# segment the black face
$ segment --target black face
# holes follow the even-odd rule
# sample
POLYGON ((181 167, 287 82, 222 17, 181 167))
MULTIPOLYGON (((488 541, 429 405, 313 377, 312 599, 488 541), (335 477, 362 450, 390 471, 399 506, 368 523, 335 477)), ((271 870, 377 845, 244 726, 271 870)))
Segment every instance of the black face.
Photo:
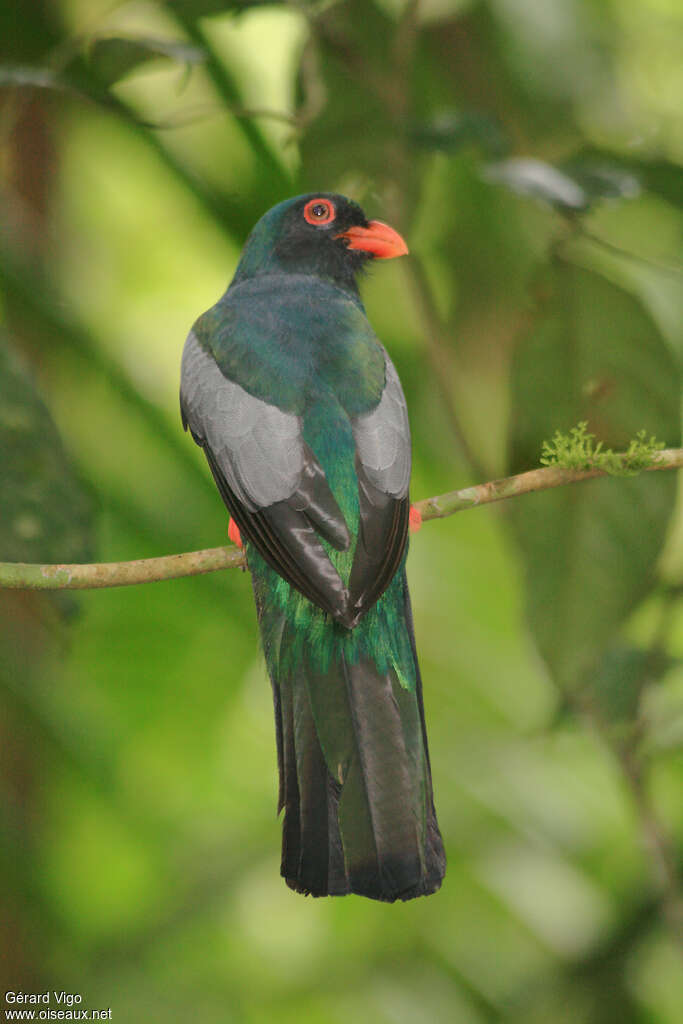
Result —
POLYGON ((291 268, 316 273, 346 282, 372 257, 371 253, 348 247, 348 239, 339 236, 351 227, 368 227, 368 221, 359 205, 341 195, 328 193, 313 193, 299 198, 285 213, 282 220, 276 250, 278 262, 291 268))

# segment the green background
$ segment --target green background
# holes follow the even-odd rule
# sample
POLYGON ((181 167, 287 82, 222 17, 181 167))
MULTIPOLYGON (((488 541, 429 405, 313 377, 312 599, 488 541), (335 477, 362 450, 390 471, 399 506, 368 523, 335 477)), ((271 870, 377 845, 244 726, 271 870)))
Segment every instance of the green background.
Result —
MULTIPOLYGON (((250 227, 272 203, 306 190, 343 191, 406 235, 411 257, 372 267, 363 288, 370 319, 393 357, 407 394, 414 441, 414 500, 537 466, 543 441, 583 420, 605 444, 619 450, 642 428, 670 446, 680 445, 681 290, 683 21, 678 0, 377 0, 270 4, 185 0, 115 4, 90 0, 0 3, 0 558, 9 561, 118 561, 225 543, 228 521, 198 449, 182 431, 176 402, 180 355, 187 329, 225 290, 250 227)), ((355 897, 314 901, 291 893, 280 878, 272 698, 258 647, 249 578, 240 571, 73 596, 0 591, 0 990, 79 992, 87 1009, 110 1007, 119 1022, 537 1022, 678 1024, 683 1006, 683 530, 675 472, 597 481, 484 507, 428 524, 413 538, 408 566, 424 682, 436 801, 450 866, 439 895, 389 907, 355 897)))

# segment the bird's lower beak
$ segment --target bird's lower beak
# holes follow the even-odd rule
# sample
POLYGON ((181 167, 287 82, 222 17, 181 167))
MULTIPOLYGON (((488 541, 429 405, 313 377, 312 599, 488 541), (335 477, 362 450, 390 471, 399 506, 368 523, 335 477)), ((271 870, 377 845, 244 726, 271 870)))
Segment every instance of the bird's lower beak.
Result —
POLYGON ((335 237, 347 239, 348 249, 364 251, 378 258, 392 258, 407 254, 409 250, 404 240, 399 233, 385 223, 374 219, 368 223, 367 227, 353 226, 335 237))

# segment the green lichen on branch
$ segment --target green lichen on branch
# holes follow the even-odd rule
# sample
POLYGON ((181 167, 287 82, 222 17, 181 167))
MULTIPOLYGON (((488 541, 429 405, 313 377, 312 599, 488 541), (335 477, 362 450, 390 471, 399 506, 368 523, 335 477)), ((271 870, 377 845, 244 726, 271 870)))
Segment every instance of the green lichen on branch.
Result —
POLYGON ((618 453, 609 448, 604 448, 602 442, 596 442, 596 437, 587 430, 587 421, 583 421, 566 433, 557 430, 551 441, 544 441, 540 461, 542 465, 581 471, 599 470, 614 476, 631 477, 654 465, 660 452, 664 447, 664 443, 658 441, 654 436, 648 437, 645 429, 641 430, 630 442, 626 450, 618 453))

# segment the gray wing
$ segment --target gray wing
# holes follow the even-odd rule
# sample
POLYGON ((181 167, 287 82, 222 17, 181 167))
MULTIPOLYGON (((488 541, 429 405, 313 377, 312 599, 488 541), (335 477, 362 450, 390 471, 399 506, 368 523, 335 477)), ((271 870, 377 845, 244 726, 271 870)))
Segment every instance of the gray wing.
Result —
POLYGON ((306 596, 343 623, 348 624, 348 592, 321 543, 321 536, 340 551, 349 548, 350 533, 319 463, 303 438, 301 418, 250 394, 236 382, 227 378, 191 332, 187 339, 182 358, 180 399, 183 422, 204 451, 220 493, 243 537, 254 545, 265 561, 306 596))
POLYGON ((305 447, 301 434, 301 419, 253 396, 235 382, 224 376, 214 359, 201 347, 194 333, 190 332, 183 350, 180 393, 183 416, 199 443, 210 447, 216 462, 236 498, 251 512, 289 498, 295 493, 306 461, 305 447))
POLYGON ((393 497, 405 497, 408 492, 411 469, 411 440, 406 402, 397 372, 389 357, 385 353, 385 388, 379 403, 374 410, 355 419, 353 429, 358 458, 370 483, 380 491, 393 497))
POLYGON ((352 422, 356 448, 356 467, 359 485, 360 514, 359 533, 349 584, 351 610, 357 621, 378 599, 394 577, 405 554, 408 538, 410 504, 408 495, 411 466, 411 442, 407 408, 399 378, 389 357, 385 352, 385 387, 378 405, 369 413, 356 417, 352 422))

